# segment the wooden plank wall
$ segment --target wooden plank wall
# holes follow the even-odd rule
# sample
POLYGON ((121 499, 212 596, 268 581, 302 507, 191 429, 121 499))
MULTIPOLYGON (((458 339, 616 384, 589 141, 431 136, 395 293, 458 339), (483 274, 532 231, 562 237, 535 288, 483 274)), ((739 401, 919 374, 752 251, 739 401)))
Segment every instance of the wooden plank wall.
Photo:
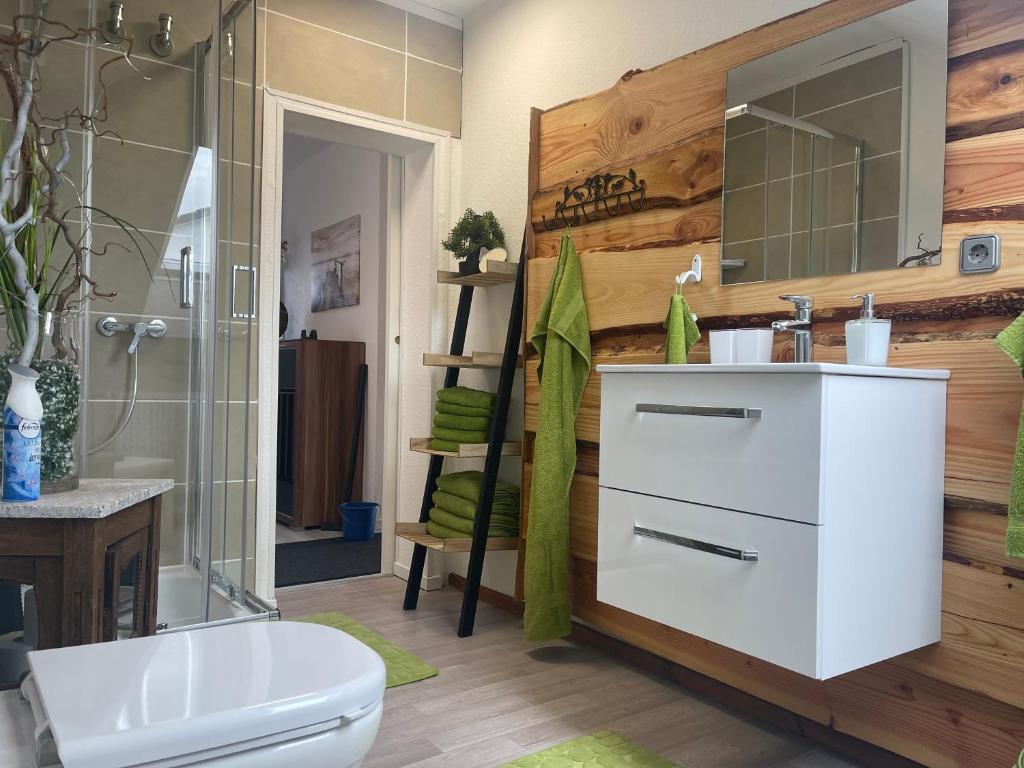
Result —
MULTIPOLYGON (((727 70, 748 60, 901 3, 897 0, 835 0, 643 72, 628 73, 610 89, 538 114, 534 122, 536 144, 531 175, 535 239, 529 251, 527 329, 531 328, 553 271, 560 232, 546 232, 540 224, 565 186, 594 173, 635 168, 648 182, 653 203, 643 211, 578 227, 573 235, 582 260, 595 363, 662 362, 664 337, 661 328, 673 275, 687 268, 693 252, 704 255, 707 278, 687 291, 703 330, 763 324, 790 312, 778 293, 810 293, 816 302, 815 359, 840 362, 844 356, 842 323, 855 313, 849 296, 867 288, 879 295, 881 316, 894 318, 892 365, 950 369, 947 440, 943 639, 938 645, 822 683, 778 668, 598 602, 595 596, 596 533, 599 437, 599 376, 591 376, 577 423, 579 461, 570 500, 574 614, 606 632, 804 716, 927 765, 989 768, 1012 765, 1024 744, 1024 562, 1005 558, 1002 544, 1014 438, 1024 390, 1019 371, 993 345, 993 336, 1024 308, 1024 0, 951 0, 943 264, 930 268, 724 287, 718 282, 723 113, 727 70), (965 234, 992 232, 1002 237, 1003 267, 991 276, 961 277, 957 268, 958 243, 965 234)), ((539 399, 535 349, 527 353, 524 497, 528 499, 531 449, 539 399)), ((792 348, 780 339, 775 354, 791 360, 792 348)), ((699 344, 694 358, 706 362, 707 344, 699 344)))

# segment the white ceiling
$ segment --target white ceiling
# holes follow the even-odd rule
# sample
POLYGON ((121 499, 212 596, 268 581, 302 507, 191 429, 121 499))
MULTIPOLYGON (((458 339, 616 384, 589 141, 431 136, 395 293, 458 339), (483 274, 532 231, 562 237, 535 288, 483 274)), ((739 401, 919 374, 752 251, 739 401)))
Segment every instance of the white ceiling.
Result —
POLYGON ((464 18, 470 13, 484 4, 488 0, 421 0, 426 5, 456 16, 460 18, 464 18))
POLYGON ((462 20, 469 14, 489 1, 487 0, 382 0, 383 2, 421 16, 458 28, 462 29, 462 20))

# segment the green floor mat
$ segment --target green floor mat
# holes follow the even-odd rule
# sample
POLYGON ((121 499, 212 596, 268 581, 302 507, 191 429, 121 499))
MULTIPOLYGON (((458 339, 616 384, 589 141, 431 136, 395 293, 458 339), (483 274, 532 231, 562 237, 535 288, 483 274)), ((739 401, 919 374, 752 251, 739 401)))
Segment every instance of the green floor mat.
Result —
POLYGON ((391 688, 426 679, 438 675, 438 670, 421 659, 397 647, 372 630, 339 612, 327 612, 300 617, 293 620, 320 624, 338 629, 350 635, 376 651, 384 661, 387 670, 386 687, 391 688))
POLYGON ((674 764, 612 731, 602 731, 566 742, 505 764, 502 768, 678 768, 674 764))

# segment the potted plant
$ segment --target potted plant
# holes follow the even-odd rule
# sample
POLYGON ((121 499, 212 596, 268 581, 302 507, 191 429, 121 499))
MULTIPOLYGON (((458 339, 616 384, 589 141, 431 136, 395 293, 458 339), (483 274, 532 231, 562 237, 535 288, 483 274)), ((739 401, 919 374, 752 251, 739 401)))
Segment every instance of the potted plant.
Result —
POLYGON ((442 243, 442 247, 449 251, 459 263, 458 270, 462 276, 479 273, 481 249, 505 248, 505 233, 491 210, 478 215, 473 209, 468 208, 452 229, 447 238, 442 243))
POLYGON ((131 41, 126 38, 121 54, 100 65, 97 77, 99 94, 97 110, 87 115, 77 106, 59 114, 42 113, 34 97, 42 88, 42 55, 55 40, 93 41, 101 32, 100 28, 74 28, 46 17, 46 1, 37 1, 35 13, 14 16, 12 29, 0 33, 0 77, 11 104, 12 123, 0 132, 0 297, 9 343, 8 351, 0 356, 0 403, 5 402, 11 379, 6 367, 11 361, 33 368, 41 374, 35 385, 43 404, 41 455, 41 489, 44 493, 74 489, 78 484, 78 433, 81 392, 76 329, 91 297, 112 298, 116 293, 101 291, 87 271, 88 259, 113 256, 89 247, 89 223, 100 220, 120 229, 141 257, 145 246, 154 247, 133 225, 99 208, 78 202, 78 195, 65 171, 73 156, 68 131, 110 135, 102 126, 106 118, 106 90, 102 75, 107 66, 121 60, 130 63, 131 41), (63 192, 71 188, 71 205, 63 192))

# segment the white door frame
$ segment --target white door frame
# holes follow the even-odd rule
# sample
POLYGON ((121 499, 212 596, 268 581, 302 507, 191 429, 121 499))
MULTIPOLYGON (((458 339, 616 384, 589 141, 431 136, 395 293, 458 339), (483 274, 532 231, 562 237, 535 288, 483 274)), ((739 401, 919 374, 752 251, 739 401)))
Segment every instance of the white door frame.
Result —
MULTIPOLYGON (((285 115, 290 112, 376 132, 387 137, 410 140, 410 147, 430 150, 433 159, 432 238, 435 265, 441 262, 440 241, 450 222, 452 140, 451 133, 353 110, 268 88, 264 90, 259 291, 258 314, 260 375, 258 389, 258 438, 255 570, 254 594, 274 605, 276 497, 276 458, 280 277, 280 244, 282 239, 283 147, 285 115)), ((400 336, 401 313, 397 305, 402 277, 402 257, 405 247, 399 236, 401 228, 393 219, 405 206, 405 187, 396 195, 391 185, 402 182, 401 163, 388 160, 387 282, 384 292, 388 303, 384 335, 386 339, 384 469, 381 505, 382 573, 389 574, 394 570, 396 544, 394 533, 399 499, 400 359, 397 344, 390 341, 400 336)), ((447 293, 438 291, 432 309, 445 319, 447 293)), ((401 150, 389 154, 402 156, 401 150)))

